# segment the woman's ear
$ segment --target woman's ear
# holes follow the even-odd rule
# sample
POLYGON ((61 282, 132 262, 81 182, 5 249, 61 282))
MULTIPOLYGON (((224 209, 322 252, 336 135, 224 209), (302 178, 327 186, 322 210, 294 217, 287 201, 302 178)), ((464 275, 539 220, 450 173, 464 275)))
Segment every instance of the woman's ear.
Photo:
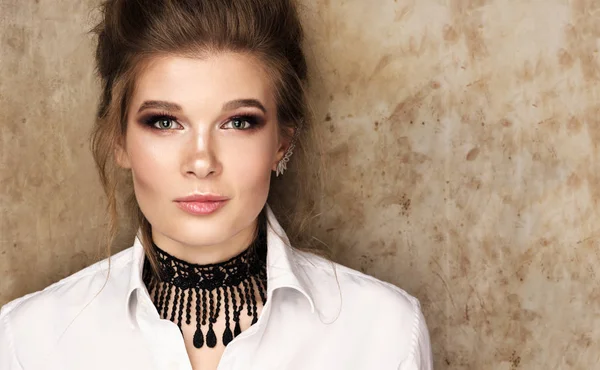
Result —
POLYGON ((124 169, 130 169, 131 167, 130 160, 127 152, 123 146, 120 143, 115 146, 114 152, 115 160, 118 166, 124 169))
POLYGON ((291 144, 291 142, 295 132, 294 128, 287 127, 282 130, 285 130, 286 134, 280 134, 280 144, 275 156, 275 162, 272 167, 272 170, 275 171, 277 167, 277 164, 281 161, 291 144))

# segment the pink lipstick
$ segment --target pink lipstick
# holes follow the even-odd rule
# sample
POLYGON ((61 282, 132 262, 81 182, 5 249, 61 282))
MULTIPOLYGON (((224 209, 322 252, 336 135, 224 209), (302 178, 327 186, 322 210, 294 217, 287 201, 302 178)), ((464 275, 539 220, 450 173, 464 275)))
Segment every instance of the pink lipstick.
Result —
POLYGON ((210 194, 195 194, 187 197, 179 198, 175 200, 176 205, 181 209, 193 215, 207 215, 212 213, 224 206, 229 199, 226 197, 210 194))

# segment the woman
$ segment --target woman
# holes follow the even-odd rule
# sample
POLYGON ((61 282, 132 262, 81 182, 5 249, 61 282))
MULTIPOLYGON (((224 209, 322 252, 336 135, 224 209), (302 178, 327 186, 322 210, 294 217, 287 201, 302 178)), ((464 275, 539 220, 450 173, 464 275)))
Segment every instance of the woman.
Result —
MULTIPOLYGON (((102 20, 95 29, 98 39, 95 62, 104 87, 91 146, 109 202, 112 220, 111 235, 117 233, 116 192, 119 167, 129 173, 133 185, 134 209, 140 228, 131 248, 85 269, 49 287, 6 304, 0 314, 0 369, 129 369, 432 369, 431 352, 426 325, 417 300, 398 288, 330 261, 301 247, 302 239, 287 237, 275 216, 274 209, 286 209, 270 186, 281 186, 279 175, 283 174, 294 150, 306 157, 310 129, 304 92, 308 72, 301 46, 303 32, 294 5, 288 0, 144 0, 108 0, 103 6, 102 20)), ((303 200, 301 178, 313 178, 297 168, 294 189, 282 187, 288 198, 303 200)), ((292 230, 300 230, 298 216, 307 209, 297 207, 279 214, 292 230)), ((315 161, 305 169, 314 171, 315 161)))

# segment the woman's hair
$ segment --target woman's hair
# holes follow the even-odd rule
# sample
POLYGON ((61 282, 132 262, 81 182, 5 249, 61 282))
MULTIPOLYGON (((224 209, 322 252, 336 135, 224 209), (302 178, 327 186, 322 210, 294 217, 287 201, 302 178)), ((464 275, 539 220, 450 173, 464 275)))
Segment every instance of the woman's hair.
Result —
MULTIPOLYGON (((103 187, 108 199, 109 227, 107 248, 109 257, 112 244, 119 229, 118 195, 124 190, 128 191, 128 210, 133 218, 135 226, 141 228, 141 241, 152 266, 156 272, 156 260, 151 247, 151 228, 136 202, 130 174, 123 177, 125 172, 116 165, 114 154, 116 146, 124 143, 127 121, 127 113, 137 77, 152 57, 168 55, 202 58, 221 52, 233 52, 255 58, 261 62, 271 78, 275 94, 278 121, 281 135, 288 135, 299 129, 294 152, 289 169, 282 178, 272 177, 268 201, 294 247, 327 257, 331 254, 311 236, 322 186, 321 156, 317 139, 312 129, 306 93, 307 77, 307 63, 302 49, 303 31, 295 4, 289 0, 107 0, 101 6, 101 20, 92 31, 97 37, 95 60, 97 72, 101 80, 102 90, 95 123, 91 138, 91 147, 103 187)), ((264 220, 264 208, 260 216, 264 220)))

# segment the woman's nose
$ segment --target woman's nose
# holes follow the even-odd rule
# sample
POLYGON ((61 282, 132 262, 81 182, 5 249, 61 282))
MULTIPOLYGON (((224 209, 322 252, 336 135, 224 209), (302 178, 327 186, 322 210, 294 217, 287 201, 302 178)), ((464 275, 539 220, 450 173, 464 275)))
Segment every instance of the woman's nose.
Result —
POLYGON ((204 178, 210 175, 213 176, 221 172, 221 165, 217 158, 214 141, 209 132, 198 132, 191 136, 186 144, 186 151, 182 165, 182 173, 186 176, 194 176, 198 178, 204 178))

